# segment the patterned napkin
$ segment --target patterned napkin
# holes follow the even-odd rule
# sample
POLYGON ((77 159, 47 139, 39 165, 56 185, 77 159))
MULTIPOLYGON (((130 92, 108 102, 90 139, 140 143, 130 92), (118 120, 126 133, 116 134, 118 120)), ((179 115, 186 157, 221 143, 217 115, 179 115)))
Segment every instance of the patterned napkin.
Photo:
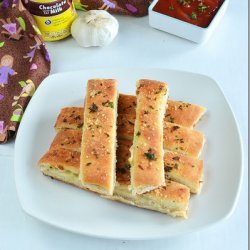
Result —
POLYGON ((4 0, 0 7, 0 142, 6 142, 7 140, 15 135, 22 117, 24 111, 30 99, 41 82, 50 72, 50 61, 48 53, 45 47, 39 31, 31 15, 23 6, 21 0, 4 0))
POLYGON ((74 3, 77 9, 86 10, 97 9, 101 9, 106 10, 112 13, 119 14, 131 15, 136 16, 142 16, 147 15, 149 6, 152 1, 153 0, 73 0, 74 3))

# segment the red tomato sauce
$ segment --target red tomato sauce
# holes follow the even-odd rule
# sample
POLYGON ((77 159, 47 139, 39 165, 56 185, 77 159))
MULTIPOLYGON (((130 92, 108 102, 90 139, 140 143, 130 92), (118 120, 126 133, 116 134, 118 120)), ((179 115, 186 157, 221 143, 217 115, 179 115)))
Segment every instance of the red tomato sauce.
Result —
POLYGON ((223 2, 223 0, 159 0, 152 10, 181 20, 201 27, 206 28, 210 23, 223 2))

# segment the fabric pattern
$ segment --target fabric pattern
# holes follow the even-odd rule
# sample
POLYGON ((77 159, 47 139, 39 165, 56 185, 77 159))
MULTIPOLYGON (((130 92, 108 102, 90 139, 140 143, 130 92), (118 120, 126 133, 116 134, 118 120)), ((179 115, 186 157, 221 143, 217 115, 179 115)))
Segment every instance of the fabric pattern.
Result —
POLYGON ((111 13, 116 14, 120 14, 138 16, 144 16, 148 14, 148 8, 152 1, 153 0, 74 0, 75 7, 78 9, 83 10, 100 9, 109 11, 111 13))
POLYGON ((50 72, 50 58, 38 29, 31 15, 24 7, 21 0, 3 0, 0 6, 0 143, 5 142, 16 134, 20 122, 24 111, 30 99, 41 82, 50 72))

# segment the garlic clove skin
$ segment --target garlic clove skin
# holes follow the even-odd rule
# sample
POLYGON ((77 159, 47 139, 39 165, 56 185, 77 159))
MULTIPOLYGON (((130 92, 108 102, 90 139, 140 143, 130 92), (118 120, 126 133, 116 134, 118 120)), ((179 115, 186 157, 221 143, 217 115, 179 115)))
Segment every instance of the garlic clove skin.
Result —
POLYGON ((110 14, 106 11, 102 10, 91 10, 84 13, 74 21, 71 27, 71 32, 73 37, 77 42, 80 46, 85 47, 98 46, 102 46, 100 47, 106 46, 111 43, 118 33, 119 25, 118 21, 110 14))

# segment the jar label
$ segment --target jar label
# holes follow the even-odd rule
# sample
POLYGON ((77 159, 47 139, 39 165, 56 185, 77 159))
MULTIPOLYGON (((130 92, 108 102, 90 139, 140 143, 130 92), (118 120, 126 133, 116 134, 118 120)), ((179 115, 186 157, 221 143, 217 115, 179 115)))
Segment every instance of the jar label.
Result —
POLYGON ((54 41, 62 39, 70 35, 70 28, 72 23, 77 16, 72 0, 58 0, 50 2, 46 2, 42 0, 40 1, 33 2, 35 1, 28 1, 26 7, 30 12, 33 16, 42 35, 45 41, 54 41))

